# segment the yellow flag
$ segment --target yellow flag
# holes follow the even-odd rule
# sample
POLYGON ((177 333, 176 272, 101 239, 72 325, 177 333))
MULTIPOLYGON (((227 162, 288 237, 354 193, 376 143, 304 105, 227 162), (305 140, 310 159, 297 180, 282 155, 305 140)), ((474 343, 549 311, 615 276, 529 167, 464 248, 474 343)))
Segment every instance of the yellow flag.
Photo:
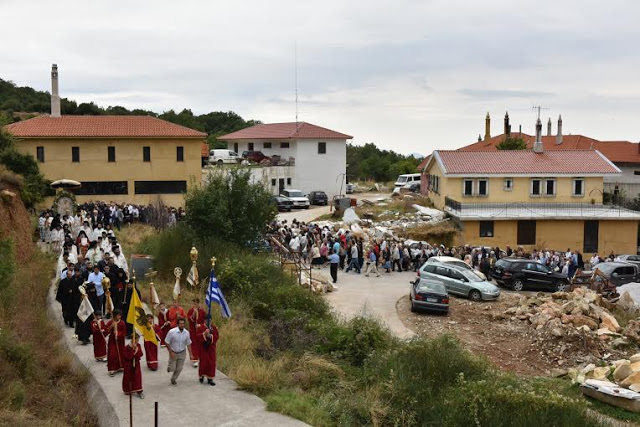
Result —
POLYGON ((132 289, 132 296, 126 320, 127 323, 132 324, 139 333, 143 336, 145 341, 154 342, 157 346, 158 341, 152 325, 149 323, 145 312, 136 290, 132 289))

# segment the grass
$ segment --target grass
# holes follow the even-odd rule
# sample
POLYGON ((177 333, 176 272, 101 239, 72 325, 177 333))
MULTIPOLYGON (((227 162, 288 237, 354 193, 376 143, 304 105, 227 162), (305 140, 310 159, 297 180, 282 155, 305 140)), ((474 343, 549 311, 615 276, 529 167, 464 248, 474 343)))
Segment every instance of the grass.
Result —
POLYGON ((151 227, 145 224, 139 223, 124 225, 121 231, 116 231, 116 236, 118 241, 121 245, 124 254, 128 257, 135 253, 136 248, 139 242, 153 235, 156 231, 151 227))
POLYGON ((460 231, 453 223, 448 221, 434 224, 422 224, 415 227, 403 229, 398 236, 419 241, 426 241, 432 244, 443 244, 448 247, 453 245, 460 231))

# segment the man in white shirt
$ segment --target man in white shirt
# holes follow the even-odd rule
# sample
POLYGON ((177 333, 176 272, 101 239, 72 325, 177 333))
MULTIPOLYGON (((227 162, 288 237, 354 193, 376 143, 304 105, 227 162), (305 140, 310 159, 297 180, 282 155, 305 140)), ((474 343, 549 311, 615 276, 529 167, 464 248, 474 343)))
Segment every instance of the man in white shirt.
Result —
POLYGON ((179 316, 178 321, 178 326, 170 330, 165 338, 166 348, 168 349, 170 358, 167 372, 173 372, 171 379, 171 385, 177 385, 177 379, 182 371, 186 355, 185 350, 188 350, 189 358, 192 359, 192 353, 191 346, 192 342, 190 336, 189 331, 185 329, 185 319, 179 316))
POLYGON ((597 253, 595 253, 593 257, 590 260, 591 267, 592 266, 594 266, 598 264, 599 262, 599 258, 597 253))
POLYGON ((113 256, 112 256, 114 264, 115 264, 122 269, 127 273, 127 276, 129 274, 128 265, 126 258, 120 251, 120 247, 116 245, 115 244, 112 248, 113 256))

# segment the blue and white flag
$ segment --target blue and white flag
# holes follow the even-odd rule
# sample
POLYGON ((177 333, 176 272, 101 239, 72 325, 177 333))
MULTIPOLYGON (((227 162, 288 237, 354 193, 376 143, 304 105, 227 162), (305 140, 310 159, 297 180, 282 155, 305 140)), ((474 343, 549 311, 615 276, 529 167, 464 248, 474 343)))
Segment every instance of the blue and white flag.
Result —
POLYGON ((226 318, 231 318, 231 312, 216 278, 214 270, 212 268, 210 275, 210 279, 209 284, 205 298, 205 301, 208 307, 209 315, 209 319, 211 319, 211 303, 214 302, 221 306, 222 316, 226 318))

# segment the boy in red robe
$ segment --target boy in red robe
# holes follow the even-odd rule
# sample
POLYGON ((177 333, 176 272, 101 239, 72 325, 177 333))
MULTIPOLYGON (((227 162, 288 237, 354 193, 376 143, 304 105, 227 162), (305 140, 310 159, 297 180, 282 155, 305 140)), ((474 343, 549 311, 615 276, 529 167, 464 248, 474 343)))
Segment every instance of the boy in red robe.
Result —
POLYGON ((206 324, 203 323, 198 326, 196 334, 196 338, 199 349, 199 367, 198 371, 200 383, 203 383, 205 376, 207 379, 210 386, 215 386, 214 377, 215 379, 216 365, 216 350, 219 333, 217 327, 212 324, 210 328, 207 328, 206 324))
MULTIPOLYGON (((158 344, 150 341, 144 340, 144 345, 146 357, 146 361, 147 365, 150 370, 155 371, 158 369, 158 344)), ((147 314, 147 318, 150 325, 152 325, 157 337, 162 333, 159 326, 153 323, 153 314, 147 314)))
POLYGON ((142 385, 142 377, 141 373, 140 360, 143 354, 141 347, 138 343, 138 335, 134 330, 130 341, 124 349, 123 353, 124 367, 124 371, 122 383, 123 392, 127 395, 134 393, 136 393, 140 399, 144 399, 144 395, 142 385))
POLYGON ((125 322, 121 319, 122 313, 119 309, 113 310, 113 319, 108 322, 106 326, 107 332, 109 336, 107 354, 107 366, 110 376, 114 376, 115 373, 123 370, 123 358, 122 358, 125 346, 126 326, 125 322))
MULTIPOLYGON (((204 323, 206 314, 204 310, 200 306, 200 302, 198 298, 194 298, 192 307, 189 310, 187 316, 189 324, 189 334, 192 342, 197 342, 196 337, 196 331, 199 325, 204 323)), ((192 357, 191 361, 194 367, 198 367, 198 356, 199 346, 192 346, 192 357)))
POLYGON ((170 323, 170 329, 177 327, 178 323, 178 318, 186 318, 185 312, 183 308, 179 304, 178 300, 174 300, 172 305, 170 309, 168 310, 166 318, 170 323))
POLYGON ((107 362, 107 345, 105 336, 106 334, 106 325, 103 320, 101 311, 98 310, 94 312, 94 319, 91 323, 91 327, 93 338, 94 358, 95 356, 96 361, 103 362, 107 362))
POLYGON ((159 334, 160 342, 161 347, 166 347, 165 338, 167 334, 171 328, 171 324, 167 316, 169 311, 165 308, 165 304, 161 301, 158 305, 158 311, 157 315, 158 319, 158 325, 161 331, 161 334, 159 334))

